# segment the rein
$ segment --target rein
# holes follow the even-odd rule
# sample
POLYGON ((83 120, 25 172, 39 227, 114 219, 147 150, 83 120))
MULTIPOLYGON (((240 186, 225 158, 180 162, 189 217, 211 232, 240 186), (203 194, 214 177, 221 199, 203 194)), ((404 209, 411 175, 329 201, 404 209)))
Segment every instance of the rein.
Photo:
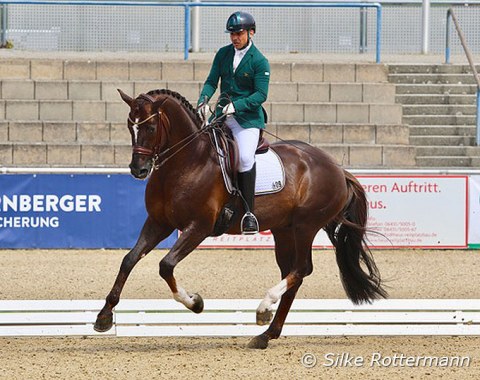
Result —
POLYGON ((164 150, 164 151, 153 156, 153 165, 154 169, 157 169, 163 165, 169 160, 186 147, 202 134, 207 132, 211 128, 207 126, 207 127, 201 129, 189 135, 188 136, 172 146, 164 150), (161 157, 166 154, 170 151, 179 145, 181 145, 179 149, 172 153, 168 156, 164 158, 158 163, 157 162, 161 157))

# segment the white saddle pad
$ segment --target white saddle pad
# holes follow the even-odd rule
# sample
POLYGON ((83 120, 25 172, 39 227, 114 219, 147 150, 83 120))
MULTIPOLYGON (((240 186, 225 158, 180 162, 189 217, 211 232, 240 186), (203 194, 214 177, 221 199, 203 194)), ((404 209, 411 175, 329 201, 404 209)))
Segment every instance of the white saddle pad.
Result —
MULTIPOLYGON (((275 193, 280 191, 284 188, 285 182, 285 173, 283 164, 279 156, 270 148, 266 153, 260 154, 255 156, 256 164, 256 179, 255 194, 258 195, 275 193)), ((224 155, 218 144, 218 139, 217 134, 214 129, 213 134, 214 140, 218 154, 219 162, 227 191, 232 194, 234 189, 230 178, 226 172, 225 163, 223 159, 224 155)))
POLYGON ((257 195, 275 193, 283 189, 285 182, 285 173, 283 164, 279 156, 270 148, 267 153, 256 155, 256 179, 255 194, 257 195))

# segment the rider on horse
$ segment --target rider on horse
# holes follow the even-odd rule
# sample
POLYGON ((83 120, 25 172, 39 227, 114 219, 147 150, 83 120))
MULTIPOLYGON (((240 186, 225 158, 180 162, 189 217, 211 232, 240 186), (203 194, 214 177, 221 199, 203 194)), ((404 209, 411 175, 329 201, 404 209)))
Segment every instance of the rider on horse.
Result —
POLYGON ((267 117, 262 105, 267 99, 270 75, 270 66, 268 61, 253 43, 252 39, 256 30, 255 20, 248 12, 237 11, 228 18, 225 32, 230 34, 231 44, 223 47, 215 55, 210 72, 203 86, 198 103, 198 108, 202 109, 213 95, 217 88, 219 79, 221 78, 219 109, 216 113, 226 115, 225 124, 231 131, 239 149, 238 187, 246 203, 246 212, 241 222, 242 234, 253 234, 259 231, 258 221, 253 213, 254 204, 256 169, 255 160, 255 153, 259 139, 261 129, 264 129, 267 117))

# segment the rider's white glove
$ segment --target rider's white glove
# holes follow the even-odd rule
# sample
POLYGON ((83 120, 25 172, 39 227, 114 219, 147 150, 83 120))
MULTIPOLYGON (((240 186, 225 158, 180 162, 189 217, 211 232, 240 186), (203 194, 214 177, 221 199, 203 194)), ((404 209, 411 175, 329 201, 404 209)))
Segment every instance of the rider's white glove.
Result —
POLYGON ((231 102, 225 106, 222 111, 223 114, 228 116, 234 113, 235 113, 235 109, 233 103, 234 102, 231 102))
POLYGON ((208 104, 204 103, 203 103, 198 107, 197 112, 201 119, 203 123, 208 123, 209 116, 211 115, 211 110, 208 104))

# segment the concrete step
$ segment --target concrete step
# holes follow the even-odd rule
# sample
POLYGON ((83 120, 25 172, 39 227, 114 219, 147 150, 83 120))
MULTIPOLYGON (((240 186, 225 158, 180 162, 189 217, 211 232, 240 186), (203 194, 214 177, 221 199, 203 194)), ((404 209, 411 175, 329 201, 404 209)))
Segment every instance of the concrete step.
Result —
POLYGON ((466 125, 475 125, 476 121, 476 115, 465 115, 461 116, 451 115, 446 116, 444 115, 408 115, 403 117, 403 123, 410 125, 451 125, 455 126, 466 125))
POLYGON ((404 83, 396 85, 396 92, 397 96, 399 95, 406 94, 425 95, 429 94, 446 95, 475 95, 477 91, 476 85, 472 84, 427 84, 415 84, 404 83))
POLYGON ((416 167, 443 168, 465 168, 472 167, 472 162, 476 162, 474 157, 460 156, 453 156, 449 157, 439 156, 416 156, 416 167))
POLYGON ((448 136, 442 135, 438 136, 433 135, 429 136, 410 136, 410 144, 417 146, 450 146, 454 147, 463 146, 473 146, 475 143, 475 137, 471 136, 448 136))
POLYGON ((123 167, 127 166, 131 158, 131 147, 127 145, 97 144, 70 144, 66 143, 62 144, 40 142, 38 143, 0 143, 0 158, 2 161, 2 165, 11 166, 23 166, 40 167, 47 166, 51 167, 62 166, 77 166, 113 167, 123 167))
POLYGON ((403 83, 418 84, 476 84, 473 74, 417 74, 413 73, 408 75, 404 74, 389 74, 389 82, 392 83, 405 84, 403 83))
POLYGON ((426 105, 422 104, 408 104, 403 106, 403 116, 416 115, 439 115, 443 116, 450 115, 460 116, 469 115, 476 115, 476 106, 472 105, 446 104, 430 104, 426 105))
MULTIPOLYGON (((38 167, 39 166, 78 166, 113 167, 126 167, 131 160, 131 146, 122 144, 67 144, 44 143, 0 143, 0 157, 2 165, 9 166, 13 165, 38 167)), ((338 162, 351 167, 375 167, 384 168, 413 167, 415 163, 415 148, 403 145, 340 144, 313 144, 331 153, 338 162)))
MULTIPOLYGON (((269 116, 269 120, 273 122, 316 122, 401 124, 402 112, 401 105, 395 104, 340 103, 297 102, 266 102, 264 106, 269 116)), ((0 101, 0 119, 13 120, 29 120, 58 121, 120 122, 125 121, 128 113, 128 106, 120 101, 115 101, 62 100, 43 101, 37 100, 5 100, 3 105, 0 101)))
POLYGON ((396 102, 404 105, 413 104, 423 105, 432 104, 465 105, 476 105, 476 95, 472 95, 442 94, 402 94, 400 95, 396 95, 396 102))
MULTIPOLYGON (((462 65, 444 64, 440 65, 424 64, 389 64, 389 73, 392 74, 416 74, 414 73, 432 74, 443 73, 458 74, 473 73, 469 65, 462 65)), ((477 70, 479 70, 480 66, 477 66, 477 70)))
POLYGON ((282 140, 299 140, 314 144, 380 144, 409 145, 409 126, 398 124, 375 124, 323 123, 300 123, 296 122, 288 123, 281 122, 275 123, 271 122, 267 126, 265 135, 269 141, 276 141, 276 137, 282 140), (268 134, 271 133, 276 136, 268 134))
POLYGON ((0 122, 0 142, 24 143, 28 142, 32 143, 39 142, 64 144, 65 143, 89 143, 130 144, 131 140, 126 123, 94 122, 54 121, 30 121, 6 121, 0 122))
POLYGON ((128 106, 121 102, 96 101, 82 100, 51 100, 47 101, 35 100, 5 100, 5 111, 3 116, 0 112, 0 118, 8 120, 31 120, 54 121, 78 121, 101 122, 107 121, 114 122, 124 121, 128 112, 128 106))
POLYGON ((420 156, 437 156, 452 157, 469 156, 468 151, 466 147, 460 146, 417 146, 416 149, 417 153, 417 157, 420 156))
MULTIPOLYGON (((165 88, 178 92, 195 104, 199 97, 203 81, 113 81, 90 80, 86 81, 72 80, 4 80, 0 81, 0 99, 13 100, 93 100, 116 101, 120 99, 117 89, 121 89, 128 94, 132 96, 158 88, 165 88)), ((351 102, 384 103, 395 103, 395 85, 387 83, 357 83, 293 82, 270 82, 268 101, 351 102)))
POLYGON ((265 105, 269 118, 273 122, 302 122, 345 123, 361 123, 384 124, 401 124, 402 112, 401 105, 393 104, 342 103, 314 103, 306 102, 302 103, 298 102, 293 103, 279 102, 267 103, 265 105))
MULTIPOLYGON (((104 143, 129 145, 132 141, 125 121, 116 123, 104 122, 47 121, 0 121, 0 142, 24 143, 28 142, 32 143, 39 142, 51 143, 104 144, 104 143)), ((292 139, 315 143, 378 144, 409 144, 409 126, 392 124, 364 124, 301 122, 271 122, 267 124, 266 138, 272 142, 276 141, 276 137, 286 140, 292 139)))
POLYGON ((415 166, 416 147, 401 145, 377 145, 353 144, 349 145, 343 144, 311 144, 324 150, 333 156, 336 161, 343 166, 355 168, 410 168, 415 166))
POLYGON ((461 126, 439 125, 425 125, 419 126, 411 125, 409 128, 410 132, 410 136, 426 136, 433 135, 440 136, 438 135, 457 136, 463 136, 472 137, 476 135, 476 126, 461 126))
MULTIPOLYGON (((59 59, 14 58, 10 59, 2 59, 0 66, 0 79, 38 79, 59 80, 64 79, 87 80, 118 80, 122 81, 143 80, 183 81, 198 80, 203 81, 207 78, 211 65, 211 60, 205 61, 192 61, 176 60, 159 62, 147 61, 105 60, 59 59)), ((287 63, 281 60, 271 60, 272 81, 311 82, 309 81, 326 82, 387 82, 388 69, 386 65, 369 63, 344 63, 292 62, 287 63)))

